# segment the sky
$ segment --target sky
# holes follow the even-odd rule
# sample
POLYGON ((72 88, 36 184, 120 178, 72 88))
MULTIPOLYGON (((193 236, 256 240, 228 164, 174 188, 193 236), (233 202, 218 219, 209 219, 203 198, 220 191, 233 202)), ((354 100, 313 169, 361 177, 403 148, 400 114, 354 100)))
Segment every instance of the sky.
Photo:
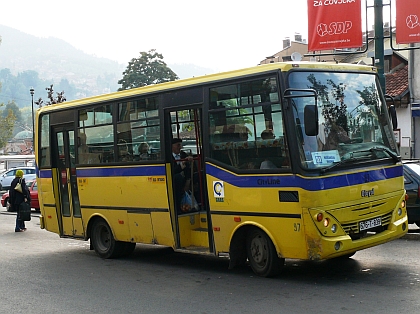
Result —
POLYGON ((295 33, 299 33, 307 40, 307 0, 275 0, 255 1, 233 0, 192 1, 186 0, 122 0, 118 1, 104 0, 74 0, 70 1, 44 0, 31 1, 25 0, 3 1, 0 5, 0 24, 14 28, 26 33, 40 37, 56 37, 87 53, 117 61, 126 65, 132 58, 139 58, 140 52, 155 49, 163 55, 163 60, 168 64, 192 64, 217 71, 224 71, 256 65, 262 60, 282 49, 282 40, 286 37, 293 38, 295 33))
MULTIPOLYGON (((193 64, 200 67, 212 69, 216 72, 225 71, 256 65, 265 58, 282 50, 282 41, 287 37, 294 38, 295 33, 301 34, 304 39, 308 40, 307 6, 308 0, 273 0, 255 1, 233 0, 192 1, 188 0, 121 0, 117 1, 105 0, 40 0, 34 1, 24 0, 4 1, 0 4, 0 24, 40 37, 56 37, 89 54, 114 60, 126 65, 133 58, 139 57, 141 51, 158 50, 167 64, 193 64)), ((366 1, 362 0, 362 15, 366 1)), ((374 0, 367 0, 371 6, 374 0)))

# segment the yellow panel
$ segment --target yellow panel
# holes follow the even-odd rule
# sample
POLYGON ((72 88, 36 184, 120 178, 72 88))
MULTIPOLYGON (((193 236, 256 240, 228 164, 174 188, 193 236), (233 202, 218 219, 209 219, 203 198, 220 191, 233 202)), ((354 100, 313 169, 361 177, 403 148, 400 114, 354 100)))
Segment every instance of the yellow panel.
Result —
POLYGON ((151 223, 151 218, 150 214, 132 213, 128 214, 131 242, 146 243, 150 244, 153 243, 153 231, 151 223))
POLYGON ((155 241, 155 243, 161 245, 165 245, 173 247, 175 246, 174 238, 174 234, 172 230, 171 221, 169 212, 152 212, 151 215, 153 226, 155 241))
POLYGON ((72 217, 64 217, 62 218, 63 226, 63 235, 66 236, 73 236, 73 221, 72 217))
POLYGON ((161 176, 153 177, 133 177, 125 176, 123 177, 99 177, 89 178, 79 177, 78 180, 79 195, 81 206, 102 206, 134 208, 136 207, 147 208, 168 208, 168 201, 165 177, 161 176))
POLYGON ((80 236, 80 237, 85 235, 85 233, 82 218, 77 218, 73 217, 73 223, 74 235, 76 236, 80 236))
POLYGON ((57 215, 55 207, 49 207, 41 206, 41 214, 44 220, 44 228, 49 231, 57 234, 61 234, 60 233, 58 225, 57 215))

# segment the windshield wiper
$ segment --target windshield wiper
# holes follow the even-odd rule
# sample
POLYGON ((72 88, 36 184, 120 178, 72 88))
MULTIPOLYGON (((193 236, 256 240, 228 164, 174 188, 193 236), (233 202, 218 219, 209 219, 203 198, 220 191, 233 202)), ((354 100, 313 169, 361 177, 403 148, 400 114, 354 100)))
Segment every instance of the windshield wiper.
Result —
POLYGON ((382 147, 376 147, 376 146, 371 148, 367 151, 369 151, 376 156, 376 152, 386 152, 395 162, 399 162, 400 161, 400 157, 393 152, 388 148, 382 147))
POLYGON ((350 163, 355 161, 359 161, 363 160, 370 159, 370 157, 366 156, 362 157, 351 157, 347 159, 342 160, 337 162, 335 162, 331 165, 320 170, 321 174, 323 174, 332 169, 347 163, 350 163))

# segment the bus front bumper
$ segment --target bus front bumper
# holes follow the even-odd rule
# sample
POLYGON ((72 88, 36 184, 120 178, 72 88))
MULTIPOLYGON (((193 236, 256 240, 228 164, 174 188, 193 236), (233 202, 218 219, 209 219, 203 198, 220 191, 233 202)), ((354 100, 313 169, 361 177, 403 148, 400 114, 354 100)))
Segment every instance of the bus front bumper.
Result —
POLYGON ((313 239, 307 238, 308 252, 308 259, 313 260, 318 260, 329 259, 350 254, 360 250, 382 244, 404 236, 408 231, 408 225, 407 216, 405 216, 400 219, 390 224, 387 229, 379 233, 369 233, 364 237, 356 240, 352 240, 350 236, 324 237, 313 239))

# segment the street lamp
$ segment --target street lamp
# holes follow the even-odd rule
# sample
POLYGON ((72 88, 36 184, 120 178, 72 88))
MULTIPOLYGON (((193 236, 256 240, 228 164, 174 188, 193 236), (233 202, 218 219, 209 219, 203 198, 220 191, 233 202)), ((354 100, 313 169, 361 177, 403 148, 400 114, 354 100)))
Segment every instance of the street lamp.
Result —
POLYGON ((34 124, 34 104, 33 100, 34 94, 34 89, 32 86, 30 89, 30 92, 32 100, 32 107, 31 105, 32 113, 32 134, 33 132, 32 139, 32 153, 34 150, 35 135, 34 124))

